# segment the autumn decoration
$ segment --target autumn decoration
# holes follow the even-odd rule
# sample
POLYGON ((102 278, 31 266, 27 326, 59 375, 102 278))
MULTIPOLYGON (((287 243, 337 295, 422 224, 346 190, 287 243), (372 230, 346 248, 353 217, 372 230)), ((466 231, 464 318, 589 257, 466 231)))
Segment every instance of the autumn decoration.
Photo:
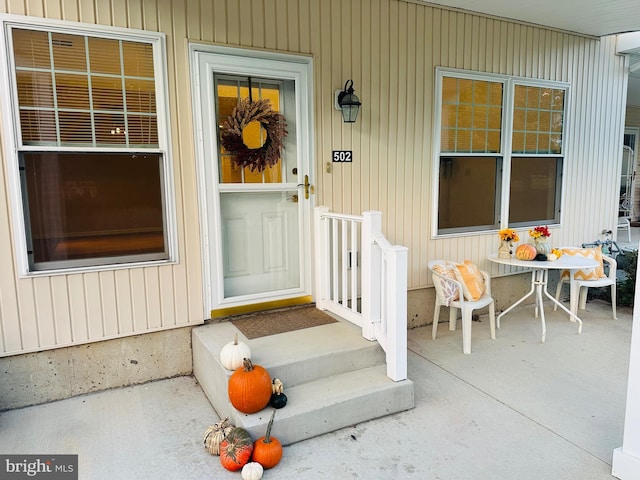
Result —
POLYGON ((284 146, 284 140, 288 133, 286 129, 287 124, 283 115, 273 110, 269 99, 262 99, 255 101, 248 99, 242 99, 224 123, 220 133, 220 140, 223 148, 234 157, 233 161, 240 167, 247 167, 252 171, 262 171, 277 164, 284 146), (244 143, 243 136, 243 130, 253 122, 258 122, 265 132, 266 137, 263 144, 257 148, 251 148, 244 143))
POLYGON ((269 403, 272 393, 272 384, 270 375, 265 368, 259 365, 253 365, 250 359, 246 358, 243 361, 243 367, 238 368, 230 377, 228 381, 228 396, 231 403, 237 410, 243 413, 250 414, 255 413, 265 408, 269 403))
POLYGON ((268 424, 265 436, 261 437, 254 442, 252 460, 261 464, 266 469, 272 468, 278 464, 283 454, 283 447, 279 440, 275 437, 270 436, 275 416, 276 410, 273 410, 270 420, 268 424))

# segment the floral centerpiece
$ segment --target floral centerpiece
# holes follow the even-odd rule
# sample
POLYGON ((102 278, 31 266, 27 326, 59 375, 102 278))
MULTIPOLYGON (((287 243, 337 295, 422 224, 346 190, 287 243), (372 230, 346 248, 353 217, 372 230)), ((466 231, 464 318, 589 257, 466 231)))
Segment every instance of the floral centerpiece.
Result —
POLYGON ((535 247, 538 254, 543 254, 546 258, 551 252, 551 248, 547 241, 551 234, 547 226, 537 226, 529 230, 529 234, 535 247))
POLYGON ((513 242, 517 242, 519 239, 517 232, 513 229, 509 228, 505 228, 498 232, 501 242, 501 244, 498 250, 498 258, 510 258, 513 252, 512 248, 513 246, 513 242))

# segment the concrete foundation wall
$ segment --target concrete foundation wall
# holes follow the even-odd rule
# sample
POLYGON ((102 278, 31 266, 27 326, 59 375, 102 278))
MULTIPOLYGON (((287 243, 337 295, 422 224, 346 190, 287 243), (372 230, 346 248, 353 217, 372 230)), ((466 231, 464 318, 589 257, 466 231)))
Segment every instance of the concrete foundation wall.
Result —
POLYGON ((191 327, 176 329, 71 347, 0 358, 0 411, 53 401, 91 392, 147 382, 154 380, 192 373, 191 327))

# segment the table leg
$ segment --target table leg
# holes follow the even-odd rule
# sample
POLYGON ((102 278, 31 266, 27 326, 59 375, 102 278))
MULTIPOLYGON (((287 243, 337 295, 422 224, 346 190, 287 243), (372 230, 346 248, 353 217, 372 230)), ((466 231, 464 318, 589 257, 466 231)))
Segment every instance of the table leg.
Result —
POLYGON ((548 271, 545 269, 534 270, 536 293, 536 303, 535 305, 536 317, 539 309, 540 313, 542 333, 541 338, 541 343, 545 343, 546 337, 546 325, 542 293, 544 291, 546 291, 546 287, 548 279, 548 271))
POLYGON ((501 327, 501 318, 506 314, 512 310, 530 296, 534 294, 535 288, 535 273, 532 271, 531 290, 520 299, 508 308, 499 314, 497 318, 497 326, 499 330, 501 327))
POLYGON ((569 314, 570 318, 575 319, 576 322, 578 322, 578 334, 581 334, 582 330, 582 322, 580 318, 568 309, 560 302, 556 300, 554 296, 549 293, 547 289, 547 285, 545 283, 544 289, 544 293, 552 302, 558 306, 567 313, 569 314))

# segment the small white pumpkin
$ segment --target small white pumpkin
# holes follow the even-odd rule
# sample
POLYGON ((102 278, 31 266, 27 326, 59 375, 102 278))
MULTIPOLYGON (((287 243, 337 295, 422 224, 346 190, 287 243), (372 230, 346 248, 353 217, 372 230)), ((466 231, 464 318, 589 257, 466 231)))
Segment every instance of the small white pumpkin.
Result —
POLYGON ((234 340, 225 345, 221 350, 220 357, 221 364, 228 370, 235 370, 243 366, 243 358, 251 358, 250 348, 246 343, 238 341, 237 331, 234 336, 234 340))
POLYGON ((249 462, 243 466, 241 473, 242 480, 260 480, 263 475, 263 468, 261 464, 257 462, 249 462))

